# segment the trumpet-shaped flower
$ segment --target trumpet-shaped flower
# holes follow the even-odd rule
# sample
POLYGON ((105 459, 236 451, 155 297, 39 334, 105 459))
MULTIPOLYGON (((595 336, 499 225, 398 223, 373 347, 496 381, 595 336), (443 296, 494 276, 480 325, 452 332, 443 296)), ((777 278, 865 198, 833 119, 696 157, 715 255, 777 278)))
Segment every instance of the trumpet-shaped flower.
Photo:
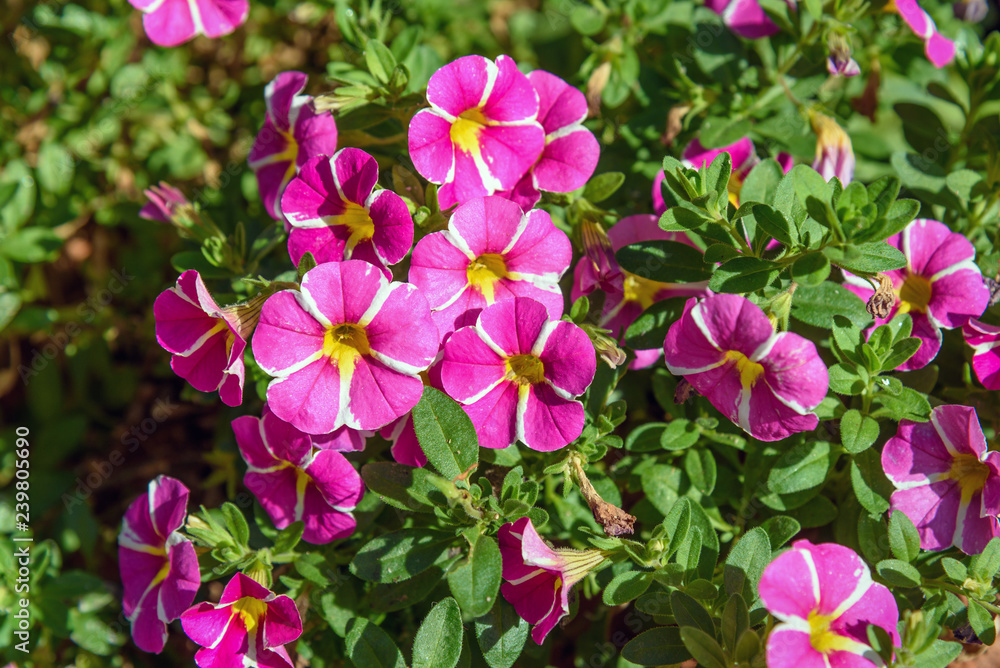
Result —
POLYGON ((558 281, 569 266, 572 256, 571 244, 566 234, 554 226, 547 212, 533 209, 526 214, 514 203, 500 196, 474 199, 456 209, 451 218, 447 230, 427 235, 415 245, 408 279, 426 295, 442 337, 459 327, 472 324, 481 308, 514 297, 528 297, 544 304, 551 319, 559 318, 563 311, 563 297, 558 281))
POLYGON ((318 263, 356 259, 367 261, 383 269, 389 277, 387 266, 397 263, 409 252, 413 237, 413 222, 405 203, 395 192, 383 189, 375 190, 378 178, 378 165, 374 158, 360 149, 346 147, 330 158, 323 156, 314 157, 304 164, 285 190, 281 200, 281 211, 292 228, 287 247, 293 263, 297 266, 305 252, 311 252, 318 263))
POLYGON ((530 448, 541 451, 555 450, 563 447, 580 435, 584 424, 584 406, 574 398, 583 393, 593 380, 596 370, 596 358, 593 346, 585 332, 571 322, 550 320, 545 306, 529 298, 517 297, 491 305, 480 313, 475 325, 459 329, 444 343, 441 367, 441 381, 446 393, 463 405, 472 420, 482 446, 490 448, 504 448, 520 440, 530 448))
POLYGON ((569 595, 575 584, 584 578, 605 560, 604 553, 598 550, 580 550, 565 548, 551 548, 538 534, 529 518, 525 517, 513 523, 504 524, 497 535, 502 559, 502 576, 505 581, 501 586, 501 593, 524 620, 533 625, 532 638, 537 644, 541 644, 560 619, 569 614, 569 595))
MULTIPOLYGON (((989 291, 983 283, 981 272, 975 262, 975 249, 964 235, 952 232, 944 223, 928 219, 915 219, 900 233, 887 239, 887 243, 901 250, 907 259, 907 267, 885 273, 891 281, 896 298, 894 305, 886 318, 875 320, 875 326, 883 324, 899 313, 909 313, 913 320, 913 335, 922 341, 914 356, 898 367, 901 372, 923 368, 937 356, 942 344, 941 330, 961 327, 984 312, 989 300, 989 291)), ((867 280, 844 272, 846 287, 866 301, 875 293, 867 280)))
POLYGON ((246 345, 247 328, 232 309, 221 309, 209 293, 197 271, 188 270, 179 277, 175 287, 166 290, 158 296, 154 303, 157 342, 172 355, 171 368, 181 377, 187 380, 196 389, 203 392, 218 391, 223 402, 230 406, 240 406, 245 373, 243 355, 246 345))
POLYGON ((353 260, 319 265, 306 273, 299 289, 275 293, 264 304, 252 343, 254 357, 265 372, 274 377, 267 389, 267 402, 276 416, 308 434, 327 434, 344 426, 362 430, 376 430, 405 414, 419 401, 423 386, 418 374, 429 366, 438 351, 439 338, 425 298, 414 285, 389 282, 379 269, 364 261, 353 260))
POLYGON ((972 319, 963 327, 963 333, 966 341, 973 349, 972 367, 983 386, 990 390, 1000 389, 1000 327, 988 324, 972 319))
POLYGON ((1000 452, 989 451, 975 409, 966 406, 944 405, 933 408, 929 422, 923 424, 902 419, 896 435, 887 442, 882 452, 882 464, 886 474, 897 490, 891 497, 891 512, 902 512, 914 523, 920 535, 921 547, 928 550, 942 550, 954 545, 967 554, 979 554, 992 538, 1000 535, 1000 452))
MULTIPOLYGON (((599 288, 606 293, 600 323, 601 327, 609 329, 620 341, 628 327, 642 312, 656 302, 673 297, 704 296, 708 294, 707 282, 680 284, 660 282, 638 276, 621 268, 615 259, 614 253, 627 245, 652 240, 668 240, 692 245, 685 233, 663 231, 658 224, 658 219, 655 215, 641 214, 624 218, 607 231, 605 239, 601 240, 602 232, 584 227, 584 243, 587 254, 579 260, 574 271, 574 281, 571 297, 574 301, 581 296, 588 295, 599 288)), ((636 357, 629 368, 640 369, 653 365, 662 353, 662 349, 636 350, 636 357)))
POLYGON ((817 136, 815 156, 812 167, 826 180, 836 177, 845 185, 853 179, 856 162, 850 137, 832 118, 818 113, 812 113, 811 118, 812 129, 817 136))
POLYGON ((582 125, 588 114, 587 102, 583 93, 554 74, 541 70, 535 70, 527 75, 539 98, 538 121, 545 131, 545 145, 542 153, 535 163, 513 188, 500 194, 515 202, 525 211, 529 210, 540 200, 540 191, 553 192, 570 192, 583 186, 594 172, 600 153, 600 147, 594 135, 582 125))
POLYGON ((304 523, 302 539, 313 544, 325 544, 350 535, 356 526, 352 511, 363 495, 364 486, 359 475, 342 454, 331 449, 319 449, 311 437, 276 417, 265 405, 263 417, 242 416, 233 421, 232 425, 241 454, 249 467, 243 483, 255 495, 278 529, 283 529, 296 520, 304 523))
POLYGON ((717 409, 754 438, 766 441, 780 440, 794 433, 815 429, 819 420, 812 411, 826 395, 829 383, 828 373, 812 342, 792 332, 777 333, 761 308, 741 296, 721 293, 699 300, 689 298, 682 317, 668 329, 664 347, 666 364, 671 373, 682 376, 717 409))
POLYGON ((914 33, 924 41, 926 55, 935 67, 941 68, 947 65, 954 59, 956 52, 955 43, 941 35, 938 31, 935 23, 928 13, 921 8, 917 0, 895 0, 895 9, 914 33))
POLYGON ((124 515, 122 529, 118 539, 119 566, 124 590, 122 602, 124 614, 130 622, 133 639, 138 647, 147 652, 158 653, 163 650, 167 636, 167 624, 178 618, 192 602, 200 585, 200 574, 195 550, 191 541, 178 532, 185 522, 189 491, 179 480, 161 475, 149 483, 148 492, 131 503, 124 515))
POLYGON ((166 223, 170 223, 178 207, 190 204, 183 192, 165 182, 160 182, 159 186, 155 185, 144 191, 148 201, 139 211, 139 216, 148 220, 166 223))
POLYGON ((284 645, 294 641, 302 634, 301 617, 292 599, 284 595, 278 596, 243 573, 237 573, 226 586, 218 604, 203 602, 188 609, 181 617, 182 626, 189 637, 201 647, 195 655, 195 663, 202 668, 257 666, 264 668, 294 668, 284 645))
POLYGON ((278 220, 283 219, 280 208, 282 193, 301 167, 311 158, 322 155, 330 156, 336 152, 338 135, 335 120, 330 112, 316 112, 311 96, 300 94, 305 88, 308 78, 303 72, 290 71, 278 74, 265 88, 265 99, 267 111, 265 122, 248 155, 248 163, 256 174, 260 195, 265 208, 272 217, 278 220))
POLYGON ((706 6, 722 17, 723 22, 731 31, 740 36, 749 39, 756 39, 771 36, 779 32, 778 26, 770 19, 756 0, 707 0, 706 6))
POLYGON ((768 637, 766 652, 768 668, 857 668, 884 664, 868 642, 867 625, 880 626, 898 646, 900 639, 897 629, 899 613, 894 597, 885 586, 873 582, 869 568, 852 549, 832 543, 814 545, 807 540, 799 540, 765 567, 760 581, 759 590, 763 605, 779 621, 768 637))
POLYGON ((433 74, 428 83, 427 97, 430 107, 417 113, 410 123, 408 137, 410 156, 418 172, 428 180, 441 186, 438 192, 439 205, 443 210, 479 197, 514 188, 542 154, 546 142, 545 131, 538 122, 539 97, 531 83, 509 56, 500 56, 495 63, 481 56, 471 55, 456 59, 433 74))
POLYGON ((131 5, 143 12, 143 26, 148 37, 155 44, 166 47, 177 46, 199 35, 215 38, 229 34, 245 22, 249 12, 249 0, 129 0, 131 5))

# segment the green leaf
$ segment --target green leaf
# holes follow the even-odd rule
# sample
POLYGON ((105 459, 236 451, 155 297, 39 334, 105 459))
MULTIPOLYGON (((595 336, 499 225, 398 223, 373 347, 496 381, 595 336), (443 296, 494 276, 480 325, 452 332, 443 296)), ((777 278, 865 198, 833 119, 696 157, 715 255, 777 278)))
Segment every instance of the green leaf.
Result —
POLYGON ((697 628, 689 627, 681 627, 680 633, 683 643, 702 668, 727 668, 728 664, 721 647, 713 636, 697 628))
POLYGON ((758 204, 753 207, 753 215, 758 226, 769 235, 783 244, 791 246, 798 243, 798 236, 797 231, 780 212, 765 204, 758 204))
POLYGON ((832 329, 834 315, 842 315, 860 329, 871 323, 871 317, 866 310, 865 302, 844 287, 829 282, 825 282, 817 286, 800 286, 794 293, 791 316, 803 323, 826 329, 832 329))
POLYGON ((706 495, 711 494, 715 487, 717 475, 717 469, 714 456, 710 450, 690 449, 684 455, 684 469, 695 488, 706 495))
POLYGON ((907 562, 896 559, 888 559, 880 562, 876 565, 876 569, 879 575, 891 585, 893 586, 906 588, 919 586, 922 580, 920 572, 913 566, 907 562))
POLYGON ((694 230, 712 221, 706 215, 681 206, 676 206, 669 209, 662 214, 659 223, 659 227, 666 231, 687 231, 694 230))
POLYGON ((741 207, 743 203, 755 202, 772 205, 777 187, 784 175, 781 166, 773 159, 767 159, 757 164, 747 176, 740 189, 740 195, 741 207))
POLYGON ((351 572, 361 579, 371 582, 397 582, 408 579, 445 559, 450 545, 455 541, 454 534, 419 528, 414 528, 394 532, 376 537, 364 545, 355 556, 350 566, 351 572))
POLYGON ((642 666, 659 666, 665 664, 677 664, 692 658, 681 637, 681 629, 677 627, 657 627, 641 633, 624 646, 620 652, 623 659, 642 666))
POLYGON ((826 478, 830 465, 830 444, 825 441, 803 441, 794 446, 783 454, 774 465, 768 476, 767 484, 770 490, 778 494, 789 494, 814 488, 822 484, 826 478))
POLYGON ((776 279, 781 268, 779 264, 771 261, 753 257, 745 257, 741 256, 725 262, 714 271, 709 282, 709 287, 713 292, 722 293, 748 293, 764 288, 776 279))
POLYGON ((391 638, 380 628, 366 619, 358 617, 352 621, 346 640, 346 647, 348 656, 356 668, 406 668, 406 664, 400 651, 391 638))
POLYGON ((770 549, 777 550, 793 537, 798 534, 801 529, 800 522, 791 517, 783 515, 777 515, 764 521, 760 526, 768 534, 770 549))
POLYGON ((815 252, 809 253, 800 258, 793 263, 791 269, 793 280, 800 284, 806 286, 817 286, 823 283, 829 276, 831 269, 830 261, 821 253, 815 252))
POLYGON ((10 323, 20 310, 22 304, 22 300, 20 294, 15 292, 7 292, 0 290, 0 333, 10 323))
POLYGON ((229 531, 236 539, 240 545, 247 546, 249 542, 249 527, 247 522, 241 511, 232 503, 227 502, 223 504, 221 509, 225 518, 227 527, 229 531))
POLYGON ((911 563, 920 553, 920 536, 912 521, 903 513, 897 510, 891 513, 888 525, 888 536, 892 553, 897 559, 911 563))
POLYGON ((321 554, 313 552, 306 552, 297 556, 294 562, 295 569, 303 578, 323 588, 329 587, 331 583, 327 576, 331 571, 329 564, 321 554))
POLYGON ((877 272, 884 272, 905 267, 907 262, 906 258, 900 250, 882 241, 865 243, 846 247, 827 247, 822 251, 832 263, 855 274, 873 274, 877 272))
POLYGON ((878 422, 870 417, 864 416, 856 409, 850 409, 842 417, 840 423, 841 440, 846 451, 852 454, 856 454, 865 450, 872 446, 879 436, 879 427, 878 422))
POLYGON ((590 36, 595 35, 603 29, 605 22, 605 14, 589 6, 575 6, 569 14, 570 22, 575 30, 581 35, 590 36))
POLYGON ((634 570, 629 570, 618 574, 612 580, 605 588, 602 597, 605 604, 609 606, 616 606, 624 604, 637 598, 645 592, 653 581, 652 573, 634 570))
POLYGON ((882 370, 886 371, 890 371, 894 370, 913 356, 917 351, 922 343, 918 337, 909 337, 893 344, 890 354, 881 363, 882 370))
POLYGON ((675 297, 654 303, 639 315, 626 331, 625 336, 625 345, 636 350, 643 350, 662 347, 669 327, 681 317, 687 298, 675 297))
POLYGON ((968 569, 962 562, 950 557, 945 557, 941 559, 941 564, 949 578, 955 582, 963 584, 968 576, 968 569))
POLYGON ((726 151, 721 151, 705 169, 706 192, 715 192, 719 197, 719 201, 724 202, 728 202, 729 197, 728 186, 732 173, 732 160, 730 154, 726 151))
POLYGON ((837 394, 856 396, 861 394, 866 389, 867 385, 865 378, 859 375, 858 369, 847 364, 840 363, 832 366, 828 369, 829 385, 830 390, 837 394))
POLYGON ((666 427, 666 423, 658 422, 650 422, 641 425, 634 429, 624 441, 624 446, 626 450, 637 452, 647 452, 661 449, 661 437, 666 427))
POLYGON ((770 561, 771 553, 771 547, 768 535, 762 527, 755 527, 741 537, 733 547, 725 561, 724 574, 725 591, 730 595, 740 594, 748 601, 754 601, 757 597, 757 586, 764 569, 770 561))
POLYGON ((670 540, 668 548, 664 556, 668 557, 674 554, 685 539, 691 526, 692 502, 688 497, 681 497, 671 507, 662 524, 666 530, 670 540))
POLYGON ((747 604, 740 594, 732 594, 726 604, 721 620, 721 633, 725 647, 731 652, 736 649, 738 639, 749 626, 749 618, 747 604))
POLYGON ((26 227, 4 238, 0 244, 0 256, 6 257, 15 262, 28 263, 36 263, 52 261, 63 244, 63 240, 51 229, 43 227, 26 227))
POLYGON ((478 439, 470 418, 459 404, 439 390, 425 386, 421 399, 412 411, 414 426, 417 438, 429 462, 444 476, 453 481, 474 469, 478 463, 478 439))
POLYGON ((490 612, 475 620, 475 630, 479 647, 488 665, 492 668, 511 668, 521 654, 531 626, 515 612, 514 608, 501 597, 490 612))
POLYGON ((620 172, 607 172, 595 176, 590 179, 585 188, 583 196, 592 203, 600 202, 606 199, 616 192, 625 183, 625 175, 620 172))
POLYGON ((970 600, 968 607, 968 619, 971 626, 977 637, 986 645, 992 645, 996 639, 996 629, 992 615, 978 601, 970 600))
POLYGON ((501 581, 501 554, 495 539, 486 535, 480 535, 470 548, 468 557, 448 574, 448 582, 453 595, 465 614, 475 617, 481 616, 489 612, 497 598, 501 581))
POLYGON ((375 39, 369 39, 366 45, 365 52, 366 64, 370 73, 382 84, 388 83, 397 64, 395 57, 389 49, 379 41, 375 39))
POLYGON ((280 531, 274 541, 274 554, 280 554, 292 551, 296 545, 300 542, 304 528, 304 523, 301 521, 296 521, 287 526, 286 528, 280 531))
POLYGON ((682 418, 676 418, 667 424, 666 429, 662 432, 660 442, 661 447, 669 451, 676 451, 686 449, 698 441, 701 431, 696 423, 682 418))
POLYGON ((440 505, 448 503, 442 493, 429 480, 437 475, 422 468, 417 468, 393 462, 370 462, 361 467, 361 476, 369 490, 377 495, 385 503, 399 509, 422 512, 433 512, 434 505, 440 505))
POLYGON ((462 649, 463 639, 462 615, 458 604, 455 599, 448 597, 436 603, 421 623, 414 640, 412 656, 412 668, 453 668, 457 665, 462 649))
POLYGON ((937 639, 926 649, 915 656, 913 665, 922 668, 945 668, 951 664, 962 652, 962 644, 957 642, 950 642, 937 639))
POLYGON ((616 258, 621 267, 641 278, 662 282, 684 283, 708 280, 712 274, 712 270, 704 263, 702 251, 681 242, 665 240, 653 240, 628 245, 617 251, 616 258))
POLYGON ((75 168, 75 161, 70 152, 61 144, 55 141, 47 141, 38 149, 36 172, 39 184, 44 191, 57 195, 65 195, 72 185, 75 168))
POLYGON ((870 448, 853 457, 851 465, 851 479, 853 488, 861 506, 874 515, 881 515, 889 509, 889 497, 893 490, 892 484, 886 477, 882 468, 879 454, 870 448))
POLYGON ((973 578, 977 581, 983 583, 991 583, 1000 570, 1000 538, 992 538, 981 553, 973 556, 970 562, 969 570, 973 578))
POLYGON ((687 626, 694 627, 714 636, 715 630, 711 615, 696 599, 686 593, 674 590, 670 595, 670 603, 672 613, 679 626, 683 627, 687 626))
POLYGON ((760 638, 753 630, 748 628, 739 636, 734 654, 734 658, 742 664, 750 665, 752 661, 758 654, 760 650, 760 638))

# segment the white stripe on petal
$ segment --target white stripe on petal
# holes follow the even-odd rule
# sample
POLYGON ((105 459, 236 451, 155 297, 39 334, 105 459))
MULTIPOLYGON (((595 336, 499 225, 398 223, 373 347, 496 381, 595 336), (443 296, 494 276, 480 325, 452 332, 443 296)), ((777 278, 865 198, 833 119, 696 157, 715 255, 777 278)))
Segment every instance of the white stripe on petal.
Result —
POLYGON ((956 273, 963 270, 968 270, 973 272, 980 277, 982 276, 981 271, 974 261, 975 250, 972 249, 973 256, 965 260, 961 261, 942 270, 931 276, 928 280, 932 283, 939 279, 956 273))
POLYGON ((949 453, 954 457, 958 455, 959 451, 946 435, 945 430, 941 427, 939 419, 940 413, 932 411, 930 418, 930 421, 934 429, 944 444, 949 453))
POLYGON ((381 284, 379 289, 374 296, 370 305, 359 319, 357 324, 363 327, 367 327, 378 314, 394 290, 414 291, 416 288, 410 284, 392 284, 387 281, 381 271, 369 263, 365 263, 366 279, 373 272, 377 273, 381 284))
POLYGON ((309 292, 309 272, 306 273, 300 285, 300 290, 296 291, 292 290, 291 291, 302 309, 305 311, 318 322, 325 327, 331 327, 333 323, 321 312, 317 303, 309 292))
POLYGON ((196 0, 188 0, 188 4, 194 29, 196 35, 204 35, 206 31, 198 8, 196 4, 196 0))
POLYGON ((518 400, 516 410, 516 435, 517 439, 526 444, 525 436, 524 423, 528 397, 531 389, 531 385, 520 385, 518 388, 518 400))
POLYGON ((711 346, 718 350, 722 350, 716 342, 704 320, 702 306, 703 302, 699 302, 691 309, 689 313, 696 326, 701 332, 711 346))

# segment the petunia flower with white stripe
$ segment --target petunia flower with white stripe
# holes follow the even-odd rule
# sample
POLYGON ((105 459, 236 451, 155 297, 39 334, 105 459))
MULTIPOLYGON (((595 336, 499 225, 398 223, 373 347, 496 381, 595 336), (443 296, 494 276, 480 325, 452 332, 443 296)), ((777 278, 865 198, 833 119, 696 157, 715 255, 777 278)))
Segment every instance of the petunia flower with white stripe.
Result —
POLYGON ((480 313, 475 325, 459 329, 444 343, 441 367, 441 382, 446 393, 460 403, 471 418, 482 446, 501 449, 520 441, 535 451, 551 451, 564 447, 581 434, 585 418, 582 403, 575 399, 589 388, 596 372, 596 357, 593 345, 585 332, 572 322, 551 320, 544 305, 529 298, 517 297, 491 305, 480 313))
POLYGON ((928 550, 943 550, 953 545, 968 554, 980 554, 991 539, 1000 535, 1000 452, 989 451, 975 409, 958 405, 943 405, 933 408, 929 422, 923 423, 901 420, 895 436, 886 443, 882 455, 882 464, 886 474, 897 490, 890 496, 891 512, 902 512, 914 523, 920 535, 921 547, 928 550))
POLYGON ((245 486, 254 494, 277 528, 281 530, 297 520, 304 523, 303 540, 318 546, 351 535, 356 525, 352 512, 364 493, 364 486, 358 473, 340 452, 320 448, 313 438, 276 417, 265 404, 262 417, 244 416, 235 419, 232 424, 239 450, 248 467, 244 480, 245 486))
POLYGON ((885 665, 880 657, 871 647, 867 638, 867 625, 878 626, 888 633, 896 647, 901 643, 897 628, 899 613, 894 597, 885 586, 873 582, 869 568, 852 549, 832 543, 813 544, 807 540, 798 540, 764 569, 759 586, 760 597, 767 610, 780 621, 768 635, 766 650, 768 668, 856 668, 885 665))
POLYGON ((777 441, 795 433, 813 430, 818 424, 818 417, 812 412, 825 396, 829 385, 828 372, 812 342, 793 332, 777 332, 761 308, 740 295, 719 294, 700 299, 689 299, 680 319, 670 326, 664 343, 665 363, 671 373, 683 377, 719 411, 753 437, 765 441, 777 441))
POLYGON ((215 38, 229 34, 246 21, 249 11, 249 0, 129 0, 131 5, 143 12, 143 24, 146 34, 154 44, 166 47, 177 46, 199 35, 215 38))
MULTIPOLYGON (((906 371, 923 368, 937 356, 942 344, 942 330, 958 328, 983 314, 988 305, 990 294, 982 279, 982 273, 975 261, 975 248, 964 235, 952 231, 943 223, 929 219, 915 219, 902 232, 887 239, 887 243, 903 252, 907 261, 906 267, 884 273, 891 280, 896 298, 894 306, 886 318, 876 319, 873 328, 891 320, 898 313, 909 313, 913 320, 912 335, 921 339, 921 345, 911 358, 899 366, 897 370, 906 371)), ((845 271, 844 286, 866 301, 875 293, 868 281, 845 271)))
MULTIPOLYGON (((706 0, 706 6, 717 14, 721 16, 723 22, 733 33, 748 39, 755 39, 773 36, 779 32, 778 26, 770 19, 757 0, 706 0)), ((796 7, 794 0, 788 2, 792 8, 796 7)))
POLYGON ((568 548, 552 548, 538 534, 529 518, 525 517, 505 525, 498 531, 498 542, 502 559, 502 576, 505 581, 501 586, 501 593, 507 601, 513 605, 518 615, 534 626, 531 634, 534 641, 540 645, 559 620, 569 614, 569 595, 574 586, 605 561, 605 553, 600 550, 579 550, 568 548))
POLYGON ((436 71, 429 80, 426 97, 431 108, 421 110, 410 121, 407 145, 416 170, 429 181, 439 185, 438 197, 440 208, 444 210, 472 199, 513 188, 536 162, 545 147, 545 131, 538 122, 539 97, 527 76, 520 72, 512 58, 503 55, 492 61, 476 54, 459 58, 436 71))
POLYGON ((131 624, 131 631, 135 644, 145 652, 158 653, 163 650, 167 636, 167 624, 178 618, 193 601, 201 581, 197 557, 193 543, 178 531, 185 523, 189 491, 179 480, 161 475, 149 483, 147 493, 133 501, 126 510, 118 540, 119 567, 124 590, 122 602, 124 614, 131 624))
POLYGON ((237 573, 225 587, 218 604, 203 602, 188 609, 181 617, 181 623, 186 634, 201 647, 195 654, 195 663, 201 668, 248 666, 263 668, 294 668, 284 645, 293 642, 302 634, 301 617, 292 599, 285 595, 278 596, 243 573, 237 573))
POLYGON ((984 387, 990 390, 1000 390, 1000 327, 988 324, 972 318, 963 328, 963 334, 966 341, 973 349, 972 365, 977 377, 984 387))
POLYGON ((917 0, 896 0, 890 3, 914 33, 924 41, 926 56, 936 68, 941 68, 949 64, 954 58, 956 54, 956 46, 954 42, 946 38, 939 33, 935 23, 928 13, 921 8, 917 0))
POLYGON ((264 372, 274 377, 267 389, 267 401, 275 416, 308 434, 328 434, 344 426, 360 430, 376 430, 405 414, 418 403, 424 387, 419 374, 430 365, 438 351, 440 339, 425 298, 415 285, 387 281, 380 269, 362 260, 320 264, 305 274, 299 290, 287 290, 274 294, 264 303, 252 342, 253 355, 264 372))

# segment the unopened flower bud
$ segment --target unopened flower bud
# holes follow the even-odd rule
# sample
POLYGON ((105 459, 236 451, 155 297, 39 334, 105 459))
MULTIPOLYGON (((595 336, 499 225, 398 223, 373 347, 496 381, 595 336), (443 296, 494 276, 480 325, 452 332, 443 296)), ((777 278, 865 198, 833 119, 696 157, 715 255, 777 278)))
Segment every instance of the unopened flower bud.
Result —
POLYGON ((587 85, 586 96, 588 107, 588 116, 593 117, 598 116, 600 111, 600 105, 602 93, 609 80, 611 72, 611 65, 610 61, 605 61, 594 70, 588 80, 587 85))
POLYGON ((817 136, 816 150, 813 168, 821 174, 826 181, 836 176, 845 185, 853 179, 855 164, 855 158, 850 138, 847 134, 832 118, 817 112, 810 112, 811 127, 817 136))

